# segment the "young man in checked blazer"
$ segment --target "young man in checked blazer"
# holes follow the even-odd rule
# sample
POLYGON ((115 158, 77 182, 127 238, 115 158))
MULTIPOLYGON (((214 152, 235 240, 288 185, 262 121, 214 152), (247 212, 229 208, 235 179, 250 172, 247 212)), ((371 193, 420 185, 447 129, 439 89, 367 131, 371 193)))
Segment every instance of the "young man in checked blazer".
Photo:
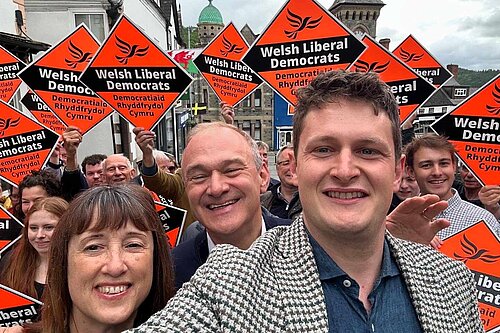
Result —
POLYGON ((372 73, 329 72, 321 74, 307 87, 299 91, 299 100, 294 120, 294 146, 296 160, 293 167, 297 175, 304 213, 289 227, 279 227, 265 233, 246 251, 227 245, 215 247, 207 262, 165 307, 134 331, 139 332, 465 332, 482 332, 473 278, 464 265, 448 258, 429 247, 395 238, 386 231, 386 214, 394 190, 398 187, 404 163, 401 153, 398 106, 389 88, 372 73))

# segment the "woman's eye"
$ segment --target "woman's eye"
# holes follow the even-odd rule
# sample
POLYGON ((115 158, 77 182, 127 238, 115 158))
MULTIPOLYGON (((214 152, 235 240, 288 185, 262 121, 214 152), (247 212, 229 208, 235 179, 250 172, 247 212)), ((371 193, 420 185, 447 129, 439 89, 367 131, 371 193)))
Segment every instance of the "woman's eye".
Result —
POLYGON ((145 248, 144 244, 143 244, 139 242, 134 242, 132 243, 127 243, 125 247, 130 250, 140 250, 145 248))
POLYGON ((95 252, 99 250, 100 248, 100 246, 96 244, 90 244, 92 245, 88 245, 84 247, 84 251, 91 252, 95 252))

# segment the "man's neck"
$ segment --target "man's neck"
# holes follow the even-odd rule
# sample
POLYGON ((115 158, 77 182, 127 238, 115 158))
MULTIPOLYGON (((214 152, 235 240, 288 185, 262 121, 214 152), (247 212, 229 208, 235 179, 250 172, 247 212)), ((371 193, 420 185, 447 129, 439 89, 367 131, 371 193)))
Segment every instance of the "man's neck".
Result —
POLYGON ((368 298, 380 273, 383 255, 385 228, 381 228, 377 233, 377 235, 357 236, 350 238, 343 237, 338 235, 327 235, 323 232, 315 232, 308 228, 313 237, 342 270, 358 283, 360 289, 359 294, 359 298, 363 303, 368 313, 371 309, 371 305, 368 298))
POLYGON ((479 200, 479 195, 480 188, 475 189, 477 188, 472 189, 464 187, 464 190, 465 196, 467 199, 468 200, 479 200))
POLYGON ((290 202, 292 200, 293 196, 298 189, 297 187, 293 186, 289 186, 283 183, 282 182, 279 188, 281 195, 285 198, 287 202, 290 202))
POLYGON ((207 230, 208 234, 214 243, 215 245, 222 244, 230 244, 240 249, 247 250, 257 238, 261 235, 262 229, 262 214, 259 209, 258 220, 254 219, 251 223, 247 223, 235 232, 229 235, 225 234, 221 235, 207 230))

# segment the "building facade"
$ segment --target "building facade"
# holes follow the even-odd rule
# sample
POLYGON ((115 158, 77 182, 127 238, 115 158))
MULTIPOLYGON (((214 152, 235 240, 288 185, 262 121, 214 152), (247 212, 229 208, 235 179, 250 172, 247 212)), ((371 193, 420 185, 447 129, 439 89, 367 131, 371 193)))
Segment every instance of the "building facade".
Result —
MULTIPOLYGON (((267 84, 263 84, 241 102, 235 106, 235 126, 248 133, 252 138, 266 142, 270 147, 274 147, 273 132, 273 104, 274 92, 267 84)), ((193 83, 190 88, 191 92, 190 105, 191 103, 191 113, 194 118, 193 124, 203 122, 224 121, 220 115, 219 99, 208 84, 200 74, 195 74, 193 83)), ((201 10, 197 25, 197 30, 200 44, 192 46, 204 48, 225 26, 222 15, 212 2, 212 0, 209 0, 209 4, 201 10)), ((257 36, 247 24, 240 30, 249 45, 254 42, 257 36)))
MULTIPOLYGON (((126 15, 140 27, 155 42, 164 50, 178 48, 181 40, 180 35, 175 0, 111 0, 72 0, 68 1, 56 0, 25 0, 26 22, 26 29, 32 38, 40 40, 50 44, 56 43, 71 32, 81 23, 85 23, 99 41, 103 41, 106 37, 114 24, 122 13, 126 15)), ((121 153, 133 160, 141 159, 140 153, 133 140, 130 125, 116 113, 101 122, 84 136, 84 140, 79 149, 79 159, 91 154, 98 153, 108 154, 121 153)), ((167 112, 167 119, 162 120, 156 128, 161 134, 158 141, 163 143, 169 141, 168 135, 162 133, 172 133, 167 129, 162 128, 169 126, 169 112, 167 112)))

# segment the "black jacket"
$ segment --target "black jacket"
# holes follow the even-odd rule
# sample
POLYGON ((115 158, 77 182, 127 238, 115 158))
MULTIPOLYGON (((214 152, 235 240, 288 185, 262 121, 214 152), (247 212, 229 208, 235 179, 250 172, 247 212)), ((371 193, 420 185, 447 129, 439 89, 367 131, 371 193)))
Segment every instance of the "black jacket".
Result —
MULTIPOLYGON (((204 229, 194 237, 176 246, 172 251, 172 256, 174 265, 176 289, 179 289, 183 284, 185 282, 189 281, 199 267, 205 263, 209 255, 208 248, 208 242, 205 230, 204 229)), ((277 226, 289 225, 291 224, 291 220, 279 218, 271 214, 266 209, 262 208, 262 213, 267 230, 271 229, 277 226)))

